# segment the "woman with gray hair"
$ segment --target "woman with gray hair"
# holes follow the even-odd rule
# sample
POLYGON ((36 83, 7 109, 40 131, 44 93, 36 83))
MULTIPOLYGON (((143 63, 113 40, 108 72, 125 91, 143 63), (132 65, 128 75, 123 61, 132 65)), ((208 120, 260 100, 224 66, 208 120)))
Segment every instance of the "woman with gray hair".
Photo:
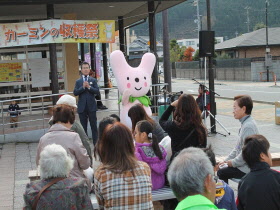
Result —
POLYGON ((25 204, 24 209, 93 209, 89 195, 87 184, 85 179, 76 177, 69 177, 70 172, 73 167, 74 162, 72 158, 68 155, 65 149, 60 145, 54 144, 46 146, 40 154, 40 174, 41 180, 37 181, 34 181, 26 185, 26 190, 23 197, 24 197, 25 204))
POLYGON ((216 190, 216 181, 218 180, 216 176, 214 176, 214 171, 211 163, 209 159, 205 153, 201 149, 197 148, 189 147, 189 148, 182 150, 177 157, 175 157, 170 166, 168 173, 168 179, 171 187, 175 195, 179 201, 176 210, 188 209, 197 210, 202 210, 219 209, 214 205, 216 190))

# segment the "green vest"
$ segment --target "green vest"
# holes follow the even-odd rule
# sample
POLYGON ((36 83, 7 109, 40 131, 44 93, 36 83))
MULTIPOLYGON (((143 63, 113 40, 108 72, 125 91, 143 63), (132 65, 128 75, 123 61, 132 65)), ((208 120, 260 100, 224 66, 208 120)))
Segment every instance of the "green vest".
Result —
MULTIPOLYGON (((199 194, 197 195, 189 196, 187 197, 178 204, 175 210, 211 210, 218 209, 211 201, 204 196, 199 194)), ((221 209, 224 210, 226 209, 221 209)))

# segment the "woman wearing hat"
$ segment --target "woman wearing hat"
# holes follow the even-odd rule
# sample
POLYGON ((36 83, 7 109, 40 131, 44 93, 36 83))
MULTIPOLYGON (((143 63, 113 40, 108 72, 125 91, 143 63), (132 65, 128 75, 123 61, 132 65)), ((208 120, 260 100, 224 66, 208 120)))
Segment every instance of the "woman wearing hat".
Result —
MULTIPOLYGON (((84 147, 86 148, 87 152, 88 155, 91 161, 91 166, 92 164, 92 153, 89 141, 89 139, 84 130, 81 124, 78 120, 75 120, 70 129, 71 130, 77 133, 78 133, 84 147)), ((70 106, 74 108, 76 114, 77 105, 76 104, 76 98, 70 95, 66 94, 64 95, 62 95, 57 102, 56 105, 62 105, 62 104, 70 106)), ((51 119, 49 121, 50 126, 54 125, 53 124, 53 117, 51 117, 51 119)))

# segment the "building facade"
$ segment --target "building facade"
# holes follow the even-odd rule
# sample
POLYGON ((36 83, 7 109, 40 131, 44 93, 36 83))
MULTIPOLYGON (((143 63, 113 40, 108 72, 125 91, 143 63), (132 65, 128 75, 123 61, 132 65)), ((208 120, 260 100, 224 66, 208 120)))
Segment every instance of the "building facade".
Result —
MULTIPOLYGON (((195 38, 196 39, 183 39, 177 40, 178 45, 181 47, 183 46, 188 47, 192 47, 195 51, 199 49, 199 39, 195 38)), ((215 37, 216 43, 220 43, 224 41, 223 37, 215 37)))
MULTIPOLYGON (((266 30, 267 29, 264 28, 248 33, 243 34, 240 36, 226 41, 215 45, 215 50, 218 55, 221 55, 225 54, 232 58, 250 58, 265 57, 266 51, 267 53, 266 46, 266 30)), ((280 56, 280 27, 273 28, 268 28, 268 52, 274 57, 280 56)))

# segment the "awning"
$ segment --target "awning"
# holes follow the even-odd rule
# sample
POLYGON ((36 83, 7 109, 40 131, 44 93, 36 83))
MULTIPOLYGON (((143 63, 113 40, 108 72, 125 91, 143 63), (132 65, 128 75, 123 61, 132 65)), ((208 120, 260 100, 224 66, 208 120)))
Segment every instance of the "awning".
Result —
MULTIPOLYGON (((70 0, 0 0, 0 23, 5 23, 9 21, 13 20, 21 22, 25 21, 46 19, 47 16, 46 11, 46 4, 54 4, 54 8, 55 18, 63 19, 64 14, 72 14, 76 15, 76 20, 116 20, 117 22, 119 16, 123 16, 124 20, 124 26, 127 26, 140 20, 148 17, 148 0, 144 1, 140 0, 70 0)), ((161 1, 155 1, 156 14, 157 13, 181 3, 185 0, 163 0, 161 1)), ((116 24, 117 29, 118 24, 116 24)))

